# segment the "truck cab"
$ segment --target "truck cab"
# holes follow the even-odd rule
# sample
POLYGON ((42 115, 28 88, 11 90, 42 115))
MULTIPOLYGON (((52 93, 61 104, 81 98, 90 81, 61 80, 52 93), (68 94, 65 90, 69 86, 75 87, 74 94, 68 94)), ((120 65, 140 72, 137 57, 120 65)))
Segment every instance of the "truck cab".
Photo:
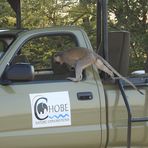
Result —
POLYGON ((3 54, 0 60, 0 76, 1 80, 0 89, 0 99, 1 103, 0 108, 0 142, 2 147, 9 148, 25 147, 27 148, 43 146, 44 147, 91 147, 89 146, 97 147, 101 145, 102 132, 101 117, 101 106, 100 101, 103 94, 103 87, 98 87, 101 83, 98 84, 94 78, 95 73, 92 73, 92 67, 90 67, 84 71, 83 81, 77 83, 66 80, 66 77, 74 75, 74 69, 72 69, 66 65, 59 65, 53 61, 52 57, 57 52, 74 46, 78 46, 92 49, 91 45, 85 32, 79 28, 71 27, 63 27, 59 28, 54 28, 40 29, 29 31, 25 30, 17 32, 5 31, 1 32, 1 38, 6 41, 5 36, 11 37, 12 42, 5 49, 3 46, 3 54))

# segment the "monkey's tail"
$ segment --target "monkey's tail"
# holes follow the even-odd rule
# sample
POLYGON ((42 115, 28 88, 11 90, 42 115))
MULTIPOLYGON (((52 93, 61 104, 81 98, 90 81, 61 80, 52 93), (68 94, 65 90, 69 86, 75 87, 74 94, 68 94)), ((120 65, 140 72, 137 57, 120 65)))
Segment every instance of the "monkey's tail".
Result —
POLYGON ((136 90, 141 94, 144 95, 143 92, 140 91, 132 82, 125 78, 112 67, 105 59, 104 61, 104 58, 99 55, 96 56, 106 65, 104 66, 107 66, 112 72, 113 70, 113 74, 114 73, 119 77, 129 84, 136 90))

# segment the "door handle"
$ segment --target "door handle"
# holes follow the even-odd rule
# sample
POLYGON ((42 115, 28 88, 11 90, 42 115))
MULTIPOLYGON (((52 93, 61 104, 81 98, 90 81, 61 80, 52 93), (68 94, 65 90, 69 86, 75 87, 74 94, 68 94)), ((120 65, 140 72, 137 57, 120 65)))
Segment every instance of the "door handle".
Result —
POLYGON ((78 100, 92 100, 93 98, 92 92, 78 92, 77 95, 78 100))

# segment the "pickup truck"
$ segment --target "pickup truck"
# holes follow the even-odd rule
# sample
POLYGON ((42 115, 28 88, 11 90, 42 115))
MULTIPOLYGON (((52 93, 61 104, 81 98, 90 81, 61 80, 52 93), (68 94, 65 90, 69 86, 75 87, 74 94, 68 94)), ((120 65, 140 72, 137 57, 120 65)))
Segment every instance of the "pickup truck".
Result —
MULTIPOLYGON (((53 61, 53 55, 57 52, 73 47, 84 47, 93 50, 87 34, 80 28, 68 26, 70 27, 54 27, 41 29, 27 30, 0 30, 0 37, 0 103, 0 147, 5 148, 62 148, 75 148, 73 147, 86 148, 125 147, 148 147, 148 126, 147 122, 148 110, 148 102, 147 77, 142 75, 135 76, 135 75, 129 78, 145 95, 142 95, 122 81, 120 79, 116 81, 109 78, 104 78, 104 73, 101 73, 94 65, 90 66, 83 71, 83 80, 79 82, 73 82, 66 79, 69 76, 75 76, 74 69, 69 67, 66 65, 59 65, 53 61)), ((121 74, 125 75, 125 69, 121 74)), ((121 60, 118 62, 114 62, 120 64, 121 60)), ((126 64, 122 67, 125 68, 126 64)), ((124 64, 124 59, 122 63, 124 64)))

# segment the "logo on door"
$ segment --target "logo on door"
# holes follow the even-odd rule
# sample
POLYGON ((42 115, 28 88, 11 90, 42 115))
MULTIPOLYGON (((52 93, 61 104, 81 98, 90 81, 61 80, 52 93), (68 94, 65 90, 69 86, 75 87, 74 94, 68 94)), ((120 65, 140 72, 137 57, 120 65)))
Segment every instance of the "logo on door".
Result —
POLYGON ((46 120, 44 119, 48 118, 48 111, 47 98, 43 97, 39 97, 36 101, 34 107, 34 111, 35 117, 39 120, 46 120))
POLYGON ((66 91, 62 92, 57 92, 41 93, 31 94, 29 95, 30 97, 32 113, 32 124, 33 128, 49 127, 60 126, 64 126, 71 125, 71 111, 70 104, 69 93, 66 91))

